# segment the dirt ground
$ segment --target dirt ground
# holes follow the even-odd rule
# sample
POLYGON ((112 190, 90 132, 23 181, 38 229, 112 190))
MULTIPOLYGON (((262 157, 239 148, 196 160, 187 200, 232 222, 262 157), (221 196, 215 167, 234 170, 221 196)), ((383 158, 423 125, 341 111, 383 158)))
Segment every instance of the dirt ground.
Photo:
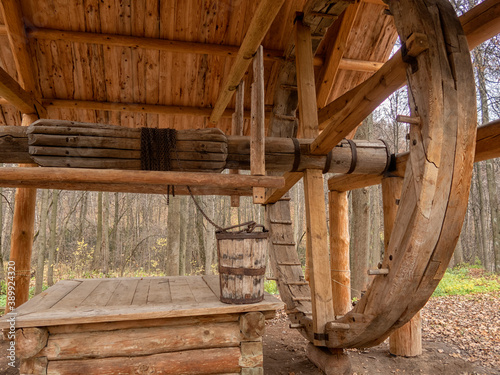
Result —
MULTIPOLYGON (((479 363, 472 363, 466 360, 453 356, 456 352, 456 347, 442 342, 435 342, 423 340, 423 356, 412 358, 395 357, 389 354, 387 342, 377 347, 364 350, 348 350, 354 374, 405 374, 440 375, 485 374, 489 375, 500 374, 499 370, 489 367, 484 367, 479 363)), ((264 371, 266 375, 276 375, 323 374, 306 357, 305 352, 306 340, 295 330, 288 328, 288 322, 283 319, 274 319, 268 323, 264 340, 264 371)))
MULTIPOLYGON (((353 374, 407 374, 430 375, 475 375, 484 374, 489 375, 500 374, 500 292, 470 296, 441 297, 431 299, 422 311, 423 325, 423 355, 415 358, 394 357, 389 354, 387 342, 377 347, 364 350, 349 350, 349 356, 352 364, 353 374)), ((289 323, 283 311, 279 311, 276 318, 267 322, 264 340, 264 367, 266 375, 277 375, 322 374, 306 357, 305 352, 306 340, 295 330, 288 328, 289 323)), ((19 375, 18 369, 7 366, 6 352, 8 343, 0 340, 0 375, 19 375)))

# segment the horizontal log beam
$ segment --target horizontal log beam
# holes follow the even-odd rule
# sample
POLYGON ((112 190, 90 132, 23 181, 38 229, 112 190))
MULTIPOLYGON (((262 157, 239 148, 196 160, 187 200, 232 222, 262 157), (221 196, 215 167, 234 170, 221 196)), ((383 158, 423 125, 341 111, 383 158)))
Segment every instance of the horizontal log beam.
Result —
MULTIPOLYGON (((204 107, 177 106, 171 105, 156 105, 140 103, 121 103, 113 102, 91 101, 76 100, 56 99, 42 99, 43 105, 48 109, 66 109, 89 110, 99 110, 117 112, 123 112, 142 113, 168 115, 172 116, 177 115, 185 115, 205 117, 209 117, 212 112, 212 108, 204 107)), ((234 111, 233 109, 226 109, 221 116, 224 118, 231 118, 234 111)), ((273 107, 266 107, 266 117, 269 117, 273 107)), ((244 118, 250 118, 250 111, 245 111, 244 118)))
POLYGON ((11 77, 4 69, 0 68, 0 96, 4 98, 8 103, 14 106, 23 113, 28 114, 33 114, 44 111, 42 104, 37 101, 33 94, 23 89, 16 80, 11 77))
MULTIPOLYGON (((475 157, 473 161, 477 162, 500 157, 500 120, 496 120, 482 126, 478 127, 477 131, 475 157)), ((351 175, 343 174, 332 177, 328 180, 329 191, 345 191, 357 189, 380 184, 384 175, 382 174, 361 174, 351 175)), ((394 166, 386 172, 390 176, 404 177, 409 153, 407 152, 396 155, 394 166)))
POLYGON ((343 58, 340 62, 339 69, 357 71, 371 72, 375 72, 379 70, 385 63, 368 61, 358 60, 343 58))
POLYGON ((16 168, 8 167, 2 169, 0 180, 0 186, 9 187, 29 187, 52 188, 67 190, 74 190, 73 186, 75 185, 86 190, 94 185, 113 185, 128 184, 134 186, 142 186, 145 190, 146 186, 162 186, 165 194, 167 185, 196 186, 226 189, 239 189, 247 187, 255 187, 278 188, 284 185, 283 177, 236 175, 226 175, 203 173, 142 171, 105 170, 87 169, 55 168, 16 168))
MULTIPOLYGON (((311 153, 316 154, 325 154, 329 151, 353 130, 374 110, 395 91, 406 83, 406 65, 403 61, 400 50, 389 60, 372 76, 364 82, 340 97, 322 109, 318 111, 319 127, 324 130, 316 139, 311 146, 311 153)), ((466 35, 471 49, 500 32, 500 0, 486 0, 479 6, 474 8, 460 17, 466 35)), ((415 56, 425 49, 422 40, 414 40, 414 43, 407 43, 408 55, 415 56)))

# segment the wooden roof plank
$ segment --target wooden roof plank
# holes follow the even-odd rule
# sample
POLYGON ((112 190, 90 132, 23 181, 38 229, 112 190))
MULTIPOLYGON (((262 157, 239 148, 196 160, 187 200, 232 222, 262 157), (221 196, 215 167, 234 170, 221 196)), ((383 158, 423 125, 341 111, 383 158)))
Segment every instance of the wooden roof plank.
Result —
POLYGON ((235 90, 248 68, 252 58, 268 31, 274 19, 284 2, 284 0, 262 0, 259 4, 248 30, 229 73, 225 80, 210 118, 210 123, 217 123, 220 119, 225 109, 229 103, 235 90))

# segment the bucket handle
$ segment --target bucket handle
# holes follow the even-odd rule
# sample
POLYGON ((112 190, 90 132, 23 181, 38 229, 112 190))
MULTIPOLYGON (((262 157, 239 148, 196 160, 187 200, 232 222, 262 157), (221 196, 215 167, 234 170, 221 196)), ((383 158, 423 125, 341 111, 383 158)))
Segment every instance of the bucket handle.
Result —
POLYGON ((264 233, 266 231, 265 227, 261 224, 258 224, 254 221, 250 221, 243 223, 224 228, 219 231, 217 231, 217 233, 221 233, 226 232, 231 229, 237 228, 245 226, 247 227, 235 232, 232 233, 241 233, 245 232, 248 233, 252 233, 255 229, 256 228, 261 227, 264 233))

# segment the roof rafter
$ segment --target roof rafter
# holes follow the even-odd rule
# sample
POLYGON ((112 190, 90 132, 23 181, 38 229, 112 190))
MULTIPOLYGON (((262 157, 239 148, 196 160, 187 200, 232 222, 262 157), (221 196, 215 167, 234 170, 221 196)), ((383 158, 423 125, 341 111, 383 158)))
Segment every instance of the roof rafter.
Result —
POLYGON ((252 60, 252 58, 268 31, 271 25, 283 4, 285 0, 262 0, 259 4, 250 24, 229 74, 226 78, 222 87, 210 118, 210 122, 217 123, 230 101, 237 87, 242 79, 252 60))
POLYGON ((337 73, 340 68, 340 66, 349 35, 354 24, 360 6, 360 2, 349 5, 341 16, 339 30, 334 39, 328 46, 325 58, 325 62, 319 74, 317 92, 317 103, 319 108, 324 107, 328 102, 335 80, 337 73))
POLYGON ((13 105, 23 113, 30 114, 38 112, 38 109, 42 109, 43 107, 41 103, 37 101, 33 94, 23 89, 16 80, 13 79, 4 69, 0 68, 0 94, 8 103, 13 105))

